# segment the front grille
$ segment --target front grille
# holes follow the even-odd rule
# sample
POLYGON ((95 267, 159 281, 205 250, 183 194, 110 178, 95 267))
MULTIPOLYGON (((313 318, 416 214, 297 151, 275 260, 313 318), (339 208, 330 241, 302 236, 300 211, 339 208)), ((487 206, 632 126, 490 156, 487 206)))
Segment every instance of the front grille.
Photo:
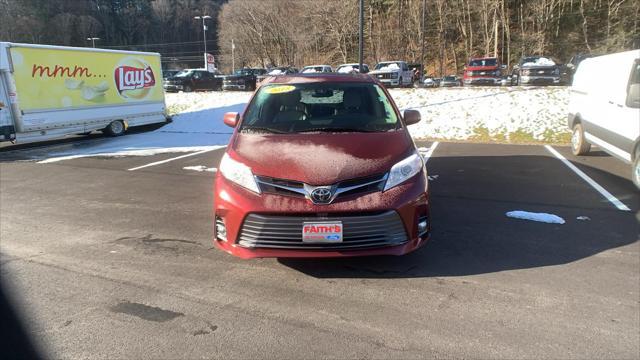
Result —
POLYGON ((238 245, 245 247, 258 248, 303 249, 325 250, 348 249, 360 249, 386 246, 399 245, 408 241, 407 235, 401 219, 395 211, 388 211, 380 213, 368 214, 325 216, 284 216, 249 214, 242 225, 237 241, 238 245), (316 243, 302 243, 302 236, 303 222, 323 222, 325 221, 341 221, 343 226, 343 242, 322 244, 316 243))
POLYGON ((470 76, 493 76, 495 75, 495 71, 491 70, 479 71, 475 70, 477 71, 468 71, 471 73, 470 76))
POLYGON ((394 78, 392 76, 393 73, 385 73, 381 74, 378 74, 376 75, 378 79, 390 79, 394 78))
MULTIPOLYGON (((352 195, 360 195, 383 190, 387 177, 386 173, 377 175, 343 181, 332 185, 327 186, 331 189, 333 196, 331 202, 339 198, 352 195)), ((309 191, 313 186, 297 181, 260 176, 256 176, 257 181, 260 188, 261 192, 266 193, 303 198, 309 198, 309 191)))
POLYGON ((523 75, 534 76, 549 76, 554 75, 554 73, 555 69, 525 69, 522 71, 523 75))

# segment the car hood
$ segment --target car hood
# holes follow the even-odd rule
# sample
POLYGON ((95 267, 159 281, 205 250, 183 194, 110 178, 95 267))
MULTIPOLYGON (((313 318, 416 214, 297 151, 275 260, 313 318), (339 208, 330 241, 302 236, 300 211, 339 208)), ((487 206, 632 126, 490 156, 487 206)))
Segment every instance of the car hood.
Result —
POLYGON ((371 75, 381 74, 392 73, 400 72, 400 69, 395 69, 397 70, 374 70, 369 72, 368 74, 371 75))
POLYGON ((227 80, 233 80, 242 79, 250 77, 250 75, 226 75, 222 77, 224 78, 222 79, 227 80))
POLYGON ((403 128, 402 130, 379 133, 325 133, 303 134, 246 134, 236 133, 228 149, 230 156, 249 166, 256 175, 299 181, 312 185, 330 185, 341 181, 385 173, 396 163, 408 156, 415 150, 412 142, 403 128))

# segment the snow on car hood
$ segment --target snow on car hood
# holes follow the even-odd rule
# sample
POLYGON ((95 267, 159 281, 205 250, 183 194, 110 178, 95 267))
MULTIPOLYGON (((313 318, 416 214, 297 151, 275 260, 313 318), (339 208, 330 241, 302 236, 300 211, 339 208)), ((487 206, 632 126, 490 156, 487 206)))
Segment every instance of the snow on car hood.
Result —
POLYGON ((357 71, 354 67, 350 66, 345 66, 340 68, 336 71, 339 73, 350 73, 356 71, 357 71))
POLYGON ((523 63, 522 67, 526 67, 543 66, 555 66, 556 64, 553 60, 544 57, 540 57, 534 62, 529 62, 523 63))
POLYGON ((284 71, 279 69, 276 69, 271 71, 267 74, 270 75, 283 75, 285 72, 284 71))
POLYGON ((379 73, 392 72, 396 72, 400 70, 399 66, 397 64, 393 63, 382 67, 379 69, 373 71, 370 73, 379 73))
POLYGON ((256 175, 300 181, 314 185, 326 185, 350 179, 385 173, 396 163, 415 151, 408 135, 404 130, 377 133, 327 133, 274 135, 270 134, 236 134, 228 149, 231 156, 249 166, 256 175))

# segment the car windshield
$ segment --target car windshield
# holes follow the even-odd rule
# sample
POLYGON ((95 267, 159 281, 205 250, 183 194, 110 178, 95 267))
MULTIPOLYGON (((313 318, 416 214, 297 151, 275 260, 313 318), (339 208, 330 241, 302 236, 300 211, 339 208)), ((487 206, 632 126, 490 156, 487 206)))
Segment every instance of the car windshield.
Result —
POLYGON ((384 70, 382 71, 389 70, 396 70, 400 69, 400 64, 393 62, 387 62, 385 63, 378 63, 375 68, 375 70, 384 70))
POLYGON ((236 70, 234 74, 237 75, 251 75, 253 73, 251 69, 239 69, 241 70, 236 70))
POLYGON ((456 81, 456 77, 454 76, 445 76, 444 79, 444 81, 456 81))
POLYGON ((488 58, 490 59, 474 59, 470 61, 469 66, 496 66, 497 64, 497 59, 493 58, 488 58))
POLYGON ((247 132, 295 133, 304 132, 381 132, 397 129, 399 125, 398 118, 394 109, 385 93, 378 85, 370 83, 307 83, 303 84, 276 84, 263 86, 247 109, 240 131, 247 132))
POLYGON ((187 77, 191 75, 194 71, 195 70, 183 70, 174 75, 174 77, 187 77))

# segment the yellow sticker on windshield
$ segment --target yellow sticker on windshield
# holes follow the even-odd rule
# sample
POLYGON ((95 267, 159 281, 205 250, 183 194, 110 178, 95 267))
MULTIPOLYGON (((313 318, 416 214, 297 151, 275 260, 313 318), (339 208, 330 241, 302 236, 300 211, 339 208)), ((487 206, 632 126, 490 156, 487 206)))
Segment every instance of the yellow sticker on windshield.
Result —
POLYGON ((277 94, 290 92, 294 90, 295 90, 295 86, 289 85, 283 85, 281 86, 276 86, 268 88, 265 91, 270 94, 277 94))

